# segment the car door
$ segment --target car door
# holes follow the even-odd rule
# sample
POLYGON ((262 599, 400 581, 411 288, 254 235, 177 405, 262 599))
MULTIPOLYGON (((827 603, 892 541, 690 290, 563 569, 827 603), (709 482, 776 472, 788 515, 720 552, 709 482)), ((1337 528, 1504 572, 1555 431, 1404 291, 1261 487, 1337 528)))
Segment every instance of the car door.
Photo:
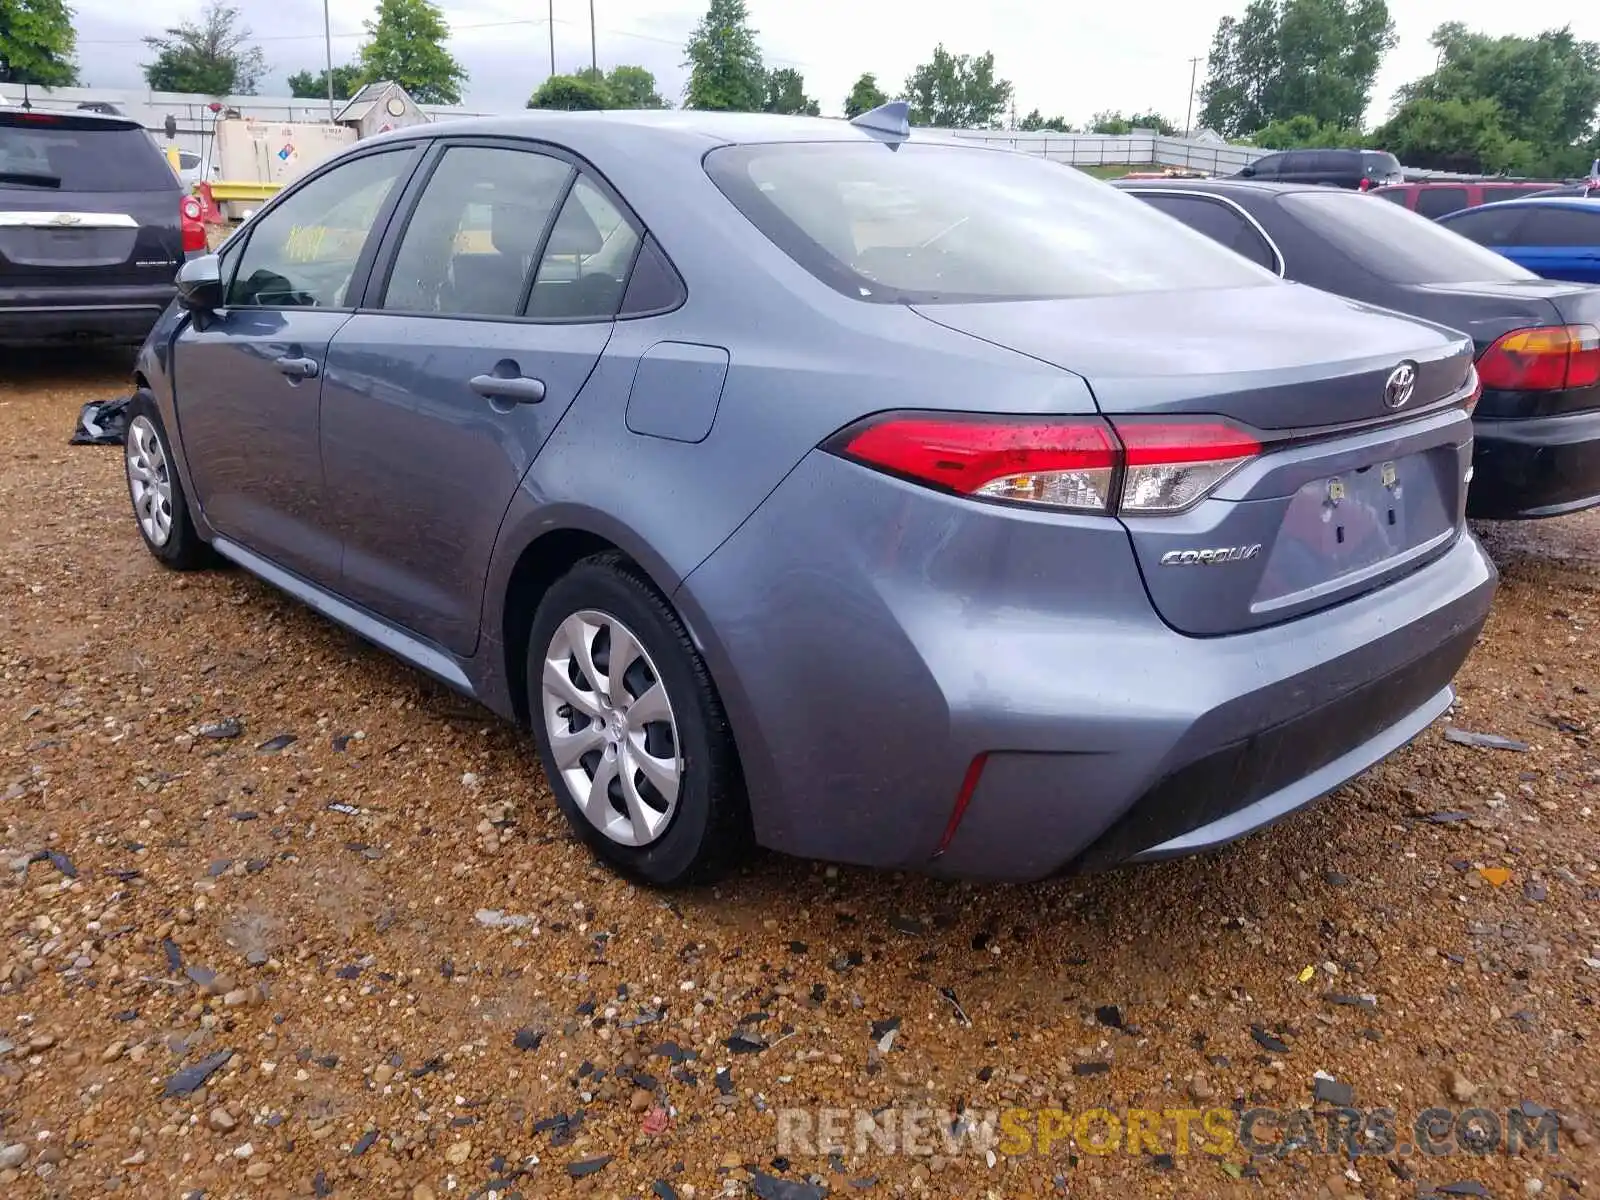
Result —
POLYGON ((1567 205, 1528 205, 1523 208, 1525 216, 1516 233, 1515 240, 1501 251, 1526 268, 1547 278, 1586 283, 1600 283, 1600 204, 1579 208, 1576 203, 1567 205))
POLYGON ((416 144, 345 160, 304 182, 248 224, 224 256, 224 307, 216 313, 184 324, 172 352, 178 421, 200 508, 217 533, 323 587, 333 587, 339 579, 340 533, 328 517, 319 437, 322 378, 329 341, 353 313, 353 288, 360 286, 375 240, 419 154, 416 144))
POLYGON ((476 646, 484 578, 501 520, 531 461, 585 384, 608 340, 642 233, 605 186, 558 152, 521 143, 477 139, 442 143, 422 171, 385 245, 362 307, 332 339, 325 382, 322 445, 331 502, 340 515, 343 541, 342 593, 346 598, 454 654, 469 655, 476 646))

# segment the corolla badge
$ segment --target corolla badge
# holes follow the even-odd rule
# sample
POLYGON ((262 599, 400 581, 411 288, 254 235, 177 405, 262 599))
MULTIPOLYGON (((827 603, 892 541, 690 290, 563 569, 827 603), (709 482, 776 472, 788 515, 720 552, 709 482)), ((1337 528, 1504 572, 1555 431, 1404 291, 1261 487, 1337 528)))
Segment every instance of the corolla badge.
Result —
POLYGON ((1384 386, 1384 404, 1391 409, 1399 409, 1408 403, 1414 395, 1417 377, 1417 369, 1415 363, 1403 362, 1390 371, 1384 386))
POLYGON ((1184 565, 1219 565, 1255 559, 1263 549, 1260 543, 1195 550, 1175 550, 1164 553, 1159 560, 1161 566, 1184 565))

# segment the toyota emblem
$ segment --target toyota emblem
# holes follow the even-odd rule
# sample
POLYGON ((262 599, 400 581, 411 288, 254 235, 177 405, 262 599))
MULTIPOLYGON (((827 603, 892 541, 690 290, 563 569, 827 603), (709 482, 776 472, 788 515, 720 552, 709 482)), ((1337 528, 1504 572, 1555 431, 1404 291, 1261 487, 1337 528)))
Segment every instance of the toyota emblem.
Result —
POLYGON ((1413 363, 1403 362, 1392 370, 1387 378, 1384 389, 1384 402, 1389 409, 1401 409, 1412 399, 1416 385, 1417 369, 1413 363))

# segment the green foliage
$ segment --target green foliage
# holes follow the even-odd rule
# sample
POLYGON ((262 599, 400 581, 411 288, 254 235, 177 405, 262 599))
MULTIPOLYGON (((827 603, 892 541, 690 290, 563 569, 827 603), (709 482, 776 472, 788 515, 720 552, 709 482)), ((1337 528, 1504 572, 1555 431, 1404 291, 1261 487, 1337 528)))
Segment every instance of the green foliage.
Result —
POLYGON ((1399 91, 1400 103, 1385 129, 1417 138, 1417 145, 1434 157, 1468 153, 1481 159, 1524 163, 1535 172, 1559 175, 1583 173, 1589 165, 1596 136, 1596 109, 1600 104, 1600 45, 1575 39, 1569 28, 1549 30, 1532 37, 1485 35, 1454 22, 1438 26, 1430 40, 1438 52, 1437 69, 1399 91), (1453 148, 1433 140, 1449 130, 1467 139, 1453 148))
POLYGON ((1329 148, 1362 148, 1367 142, 1360 130, 1321 122, 1306 113, 1272 122, 1252 135, 1250 142, 1256 146, 1267 149, 1282 150, 1306 147, 1329 148))
POLYGON ((1548 155, 1530 143, 1511 136, 1505 127, 1503 110, 1492 98, 1462 99, 1436 99, 1423 96, 1403 102, 1393 117, 1373 134, 1373 143, 1391 152, 1409 166, 1436 170, 1492 174, 1518 174, 1537 170, 1548 155))
POLYGON ((864 73, 858 78, 844 104, 845 117, 852 119, 887 102, 889 98, 880 88, 873 73, 864 73))
POLYGON ((527 102, 527 108, 575 111, 589 111, 623 108, 665 108, 666 104, 656 91, 653 73, 639 66, 619 66, 606 73, 594 68, 585 68, 572 75, 558 75, 547 78, 527 102))
POLYGON ((0 0, 0 61, 6 64, 4 77, 14 82, 47 87, 70 86, 77 82, 77 69, 73 59, 76 41, 72 11, 60 0, 0 0))
POLYGON ((633 109, 662 109, 668 107, 668 102, 657 92, 657 83, 653 73, 641 66, 633 65, 620 65, 613 68, 606 74, 605 79, 614 107, 633 109))
POLYGON ((1385 0, 1250 0, 1241 18, 1225 17, 1218 23, 1209 57, 1207 78, 1201 93, 1200 123, 1230 138, 1248 135, 1276 121, 1306 114, 1320 124, 1345 129, 1359 127, 1370 97, 1372 85, 1383 56, 1396 42, 1385 0))
POLYGON ((1153 130, 1161 136, 1177 136, 1181 131, 1161 114, 1153 110, 1144 112, 1135 113, 1128 118, 1129 125, 1135 129, 1142 129, 1153 130))
POLYGON ((1124 117, 1120 111, 1102 111, 1095 114, 1088 125, 1088 132, 1109 135, 1126 134, 1135 129, 1152 130, 1163 136, 1175 136, 1178 132, 1177 128, 1158 113, 1153 111, 1134 114, 1130 117, 1124 117))
POLYGON ((220 0, 210 0, 198 25, 186 22, 166 29, 164 36, 148 36, 142 40, 156 52, 156 60, 142 66, 151 90, 202 94, 216 97, 254 94, 255 87, 268 68, 261 48, 251 44, 251 29, 241 24, 239 10, 220 0))
POLYGON ((612 94, 604 79, 594 77, 598 72, 587 72, 582 75, 556 75, 548 77, 527 101, 527 108, 572 111, 596 111, 615 107, 612 94))
POLYGON ((1035 107, 1018 122, 1018 129, 1022 131, 1051 131, 1069 133, 1074 131, 1073 126, 1060 116, 1044 118, 1040 110, 1035 107))
POLYGON ((818 116, 820 112, 819 103, 805 95, 803 75, 792 68, 782 68, 767 73, 765 81, 765 95, 763 111, 771 113, 818 116))
POLYGON ((450 32, 439 7, 427 0, 379 0, 376 20, 363 23, 369 38, 359 52, 361 75, 369 81, 386 81, 400 84, 418 103, 459 104, 468 73, 444 46, 450 32))
POLYGON ((996 128, 1012 97, 1013 87, 1009 80, 995 79, 993 52, 977 56, 949 54, 941 43, 936 48, 931 61, 921 65, 907 78, 902 98, 910 103, 910 123, 945 128, 996 128))
MULTIPOLYGON (((313 74, 310 70, 303 70, 290 75, 287 80, 291 96, 298 98, 324 99, 328 97, 328 71, 324 69, 313 74)), ((336 100, 349 100, 364 84, 360 68, 354 64, 333 66, 333 95, 336 100)))
POLYGON ((691 69, 685 92, 686 108, 728 111, 760 111, 767 101, 767 80, 755 32, 750 26, 745 0, 711 0, 709 8, 687 43, 685 65, 691 69))

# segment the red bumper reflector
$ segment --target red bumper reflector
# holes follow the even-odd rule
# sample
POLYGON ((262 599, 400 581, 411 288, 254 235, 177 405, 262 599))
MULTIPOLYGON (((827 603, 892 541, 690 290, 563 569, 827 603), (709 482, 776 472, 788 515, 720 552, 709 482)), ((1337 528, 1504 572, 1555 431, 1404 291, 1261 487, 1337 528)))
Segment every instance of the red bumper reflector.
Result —
POLYGON ((979 782, 987 759, 987 751, 974 757, 968 767, 964 777, 948 822, 938 845, 932 857, 936 859, 944 853, 953 839, 979 782))

